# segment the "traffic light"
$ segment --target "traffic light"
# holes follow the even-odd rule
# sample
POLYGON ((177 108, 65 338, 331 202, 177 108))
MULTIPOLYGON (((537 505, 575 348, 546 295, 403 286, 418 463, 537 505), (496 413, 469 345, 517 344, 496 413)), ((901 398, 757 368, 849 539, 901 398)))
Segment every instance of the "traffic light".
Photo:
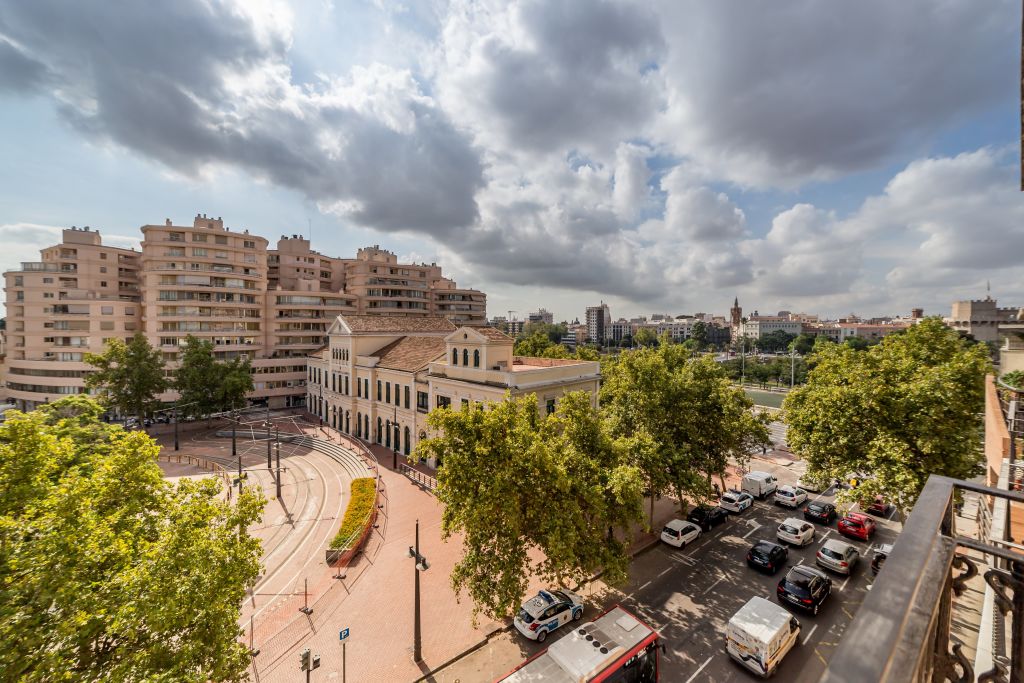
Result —
POLYGON ((309 649, 304 649, 300 654, 301 670, 305 671, 310 669, 310 664, 311 654, 309 649))
POLYGON ((320 667, 320 655, 318 654, 314 654, 312 660, 312 669, 316 669, 320 667))

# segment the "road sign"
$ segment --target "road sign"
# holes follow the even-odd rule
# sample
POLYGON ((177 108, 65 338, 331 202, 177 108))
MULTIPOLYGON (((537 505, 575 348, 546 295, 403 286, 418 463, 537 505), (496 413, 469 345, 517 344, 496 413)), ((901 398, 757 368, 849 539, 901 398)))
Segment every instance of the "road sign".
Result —
POLYGON ((347 628, 340 630, 339 635, 339 640, 342 641, 346 640, 349 636, 350 630, 347 628))

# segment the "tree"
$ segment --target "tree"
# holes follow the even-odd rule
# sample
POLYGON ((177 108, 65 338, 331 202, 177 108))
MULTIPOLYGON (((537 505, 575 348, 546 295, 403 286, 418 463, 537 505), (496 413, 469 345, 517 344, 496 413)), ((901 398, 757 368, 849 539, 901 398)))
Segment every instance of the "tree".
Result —
POLYGON ((1024 390, 1024 371, 1020 370, 1005 373, 1001 378, 1004 383, 1019 390, 1024 390))
POLYGON ((0 666, 9 680, 244 681, 251 656, 239 640, 239 605, 260 571, 261 544, 242 530, 260 518, 263 502, 257 493, 243 492, 232 505, 222 500, 219 479, 183 480, 174 487, 165 481, 155 460, 159 447, 146 435, 99 422, 102 408, 86 397, 72 397, 26 413, 10 411, 0 430, 0 566, 0 666))
POLYGON ((542 322, 529 322, 524 325, 520 338, 526 338, 531 336, 538 332, 544 334, 552 344, 559 344, 567 332, 567 326, 563 324, 550 324, 542 322))
POLYGON ((790 344, 789 349, 801 355, 806 355, 812 352, 815 341, 815 336, 807 333, 802 333, 795 338, 790 344))
POLYGON ((963 341, 938 318, 926 318, 903 334, 886 337, 881 343, 861 352, 844 344, 816 344, 816 365, 810 372, 806 385, 790 393, 784 404, 790 445, 808 461, 808 471, 820 478, 843 479, 856 472, 869 475, 857 489, 839 495, 864 502, 879 494, 895 505, 902 515, 912 507, 930 474, 969 479, 977 473, 981 457, 978 445, 981 439, 984 377, 991 367, 984 347, 963 341))
POLYGON ((574 356, 577 360, 596 361, 600 360, 600 354, 598 350, 592 346, 582 345, 578 345, 574 356))
POLYGON ((871 346, 871 344, 867 339, 859 337, 850 337, 845 340, 845 344, 850 348, 859 351, 865 350, 871 346))
POLYGON ((128 343, 116 338, 109 339, 102 354, 85 353, 84 361, 97 369, 86 376, 85 383, 88 388, 98 391, 100 398, 106 406, 116 408, 121 414, 136 416, 141 426, 145 417, 161 405, 156 397, 170 387, 165 374, 165 366, 161 353, 150 345, 144 334, 137 332, 128 343))
POLYGON ((507 399, 481 409, 466 407, 456 412, 446 407, 429 413, 427 423, 439 436, 419 442, 418 454, 443 456, 446 465, 438 471, 437 497, 444 505, 441 530, 445 538, 461 533, 465 552, 452 574, 452 585, 458 592, 466 591, 474 602, 474 611, 496 619, 519 607, 533 573, 550 582, 582 581, 600 567, 612 583, 623 580, 628 564, 627 544, 616 539, 613 530, 624 529, 642 517, 642 484, 639 472, 626 462, 626 454, 607 434, 587 392, 566 393, 553 416, 540 416, 535 395, 507 399), (542 551, 543 559, 531 559, 531 551, 542 551))
POLYGON ((708 334, 707 325, 702 321, 698 320, 693 325, 691 329, 691 337, 696 343, 698 349, 705 349, 708 344, 708 334))
POLYGON ((219 408, 221 398, 219 384, 223 376, 213 353, 213 346, 211 342, 188 335, 182 351, 180 364, 175 374, 175 387, 179 393, 179 402, 181 413, 187 416, 200 417, 211 414, 219 408))
POLYGON ((786 350, 791 342, 795 339, 796 335, 793 335, 782 330, 775 330, 761 336, 757 341, 758 348, 765 352, 776 352, 786 350))
POLYGON ((656 344, 657 340, 657 336, 651 328, 643 327, 638 329, 634 337, 634 340, 637 345, 641 347, 650 347, 656 344))
POLYGON ((551 348, 556 346, 543 331, 537 330, 530 335, 522 337, 515 342, 514 350, 514 354, 519 356, 534 357, 543 357, 545 353, 551 348))
POLYGON ((218 364, 218 375, 216 383, 218 407, 222 410, 233 410, 244 406, 247 394, 255 389, 251 371, 251 364, 248 358, 236 358, 218 364))

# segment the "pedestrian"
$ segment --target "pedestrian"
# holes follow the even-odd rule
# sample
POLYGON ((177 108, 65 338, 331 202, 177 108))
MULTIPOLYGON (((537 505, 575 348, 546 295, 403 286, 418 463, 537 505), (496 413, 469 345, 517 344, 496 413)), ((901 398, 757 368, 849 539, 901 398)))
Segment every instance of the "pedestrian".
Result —
POLYGON ((716 497, 720 497, 720 488, 718 483, 717 482, 713 482, 713 486, 714 492, 716 497))
POLYGON ((767 448, 763 444, 762 449, 762 455, 766 455, 767 448))

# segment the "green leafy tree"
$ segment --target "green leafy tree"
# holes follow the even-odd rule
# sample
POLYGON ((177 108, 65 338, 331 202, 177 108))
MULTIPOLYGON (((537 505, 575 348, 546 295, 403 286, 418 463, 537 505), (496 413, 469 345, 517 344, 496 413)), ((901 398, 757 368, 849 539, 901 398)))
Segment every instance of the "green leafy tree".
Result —
POLYGON ((519 356, 534 357, 544 357, 544 354, 551 348, 556 346, 543 331, 537 330, 530 335, 522 337, 515 342, 514 350, 514 354, 519 356))
POLYGON ((657 336, 652 329, 645 327, 641 327, 636 333, 633 339, 637 346, 644 347, 650 347, 655 345, 658 340, 657 336))
POLYGON ((807 333, 802 333, 795 338, 789 345, 789 349, 801 355, 807 355, 813 351, 815 340, 815 336, 807 333))
POLYGON ((131 432, 98 421, 103 408, 85 397, 63 399, 27 414, 9 411, 0 431, 0 556, 0 665, 6 681, 242 681, 251 660, 238 625, 241 603, 260 570, 260 542, 242 531, 261 516, 263 501, 257 493, 242 493, 233 505, 223 501, 218 479, 184 480, 174 487, 164 480, 155 459, 159 447, 143 432, 131 432))
POLYGON ((1020 370, 1005 373, 1001 378, 1003 382, 1012 387, 1022 390, 1024 390, 1024 371, 1020 370))
POLYGON ((816 365, 811 371, 806 385, 789 394, 784 404, 790 445, 807 459, 809 472, 822 478, 844 478, 855 472, 869 475, 857 489, 840 495, 863 502, 880 494, 904 513, 912 507, 930 474, 969 479, 979 471, 984 377, 991 370, 986 348, 963 341, 938 318, 927 318, 901 335, 890 336, 863 352, 844 344, 816 345, 816 365))
POLYGON ((601 567, 610 582, 623 581, 628 565, 627 545, 616 537, 614 530, 627 528, 642 517, 642 483, 639 472, 627 462, 626 454, 607 434, 587 392, 565 394, 553 416, 540 416, 535 395, 513 398, 487 406, 485 410, 466 407, 456 412, 447 407, 430 412, 427 424, 440 436, 420 442, 419 455, 444 457, 445 466, 438 471, 438 497, 444 505, 441 530, 445 538, 462 534, 465 553, 451 575, 455 590, 468 593, 474 603, 474 615, 481 612, 496 619, 519 607, 532 573, 547 581, 582 581, 601 567), (544 554, 541 560, 530 556, 535 549, 544 554))
POLYGON ((179 393, 179 402, 181 413, 187 416, 200 417, 208 415, 218 410, 221 398, 219 385, 223 374, 214 356, 212 343, 189 334, 181 353, 180 364, 175 374, 175 387, 179 393))
POLYGON ((144 334, 137 332, 128 343, 116 338, 109 340, 103 352, 99 354, 85 353, 84 360, 96 369, 85 377, 85 383, 87 387, 98 392, 100 399, 106 406, 114 408, 124 415, 136 416, 141 424, 146 416, 161 405, 156 397, 170 387, 165 374, 165 366, 161 353, 150 345, 144 334))
POLYGON ((248 358, 236 358, 218 364, 218 376, 216 380, 218 408, 222 410, 231 410, 243 407, 246 402, 246 396, 255 388, 251 372, 251 364, 248 358))
POLYGON ((563 324, 551 324, 540 322, 529 322, 524 325, 520 338, 525 338, 530 337, 538 332, 544 334, 552 344, 560 344, 562 339, 567 332, 567 327, 563 324))
POLYGON ((871 345, 870 341, 864 338, 858 337, 850 337, 845 340, 845 345, 854 350, 861 351, 868 349, 871 345))
POLYGON ((691 329, 691 337, 696 343, 698 350, 706 349, 708 345, 708 334, 707 325, 702 321, 698 320, 693 325, 691 329))
POLYGON ((574 357, 579 360, 594 361, 599 361, 601 357, 599 351, 595 348, 591 346, 582 345, 577 347, 574 357))

